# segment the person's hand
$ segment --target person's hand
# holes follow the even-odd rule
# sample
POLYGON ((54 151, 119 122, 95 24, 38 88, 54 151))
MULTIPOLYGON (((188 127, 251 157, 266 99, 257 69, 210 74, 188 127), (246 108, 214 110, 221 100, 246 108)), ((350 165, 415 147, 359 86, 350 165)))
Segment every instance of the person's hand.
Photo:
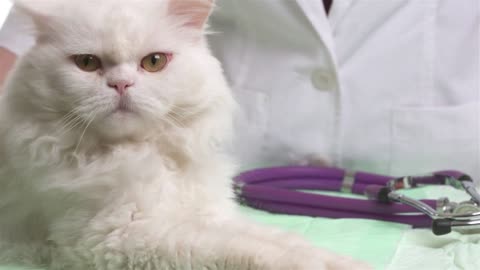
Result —
POLYGON ((2 47, 0 47, 0 91, 2 88, 2 86, 5 79, 8 73, 14 64, 16 59, 16 55, 12 52, 2 47))
POLYGON ((320 156, 321 155, 310 155, 302 157, 301 158, 293 155, 291 155, 289 164, 295 166, 302 166, 323 167, 327 167, 331 166, 332 162, 328 158, 320 156))

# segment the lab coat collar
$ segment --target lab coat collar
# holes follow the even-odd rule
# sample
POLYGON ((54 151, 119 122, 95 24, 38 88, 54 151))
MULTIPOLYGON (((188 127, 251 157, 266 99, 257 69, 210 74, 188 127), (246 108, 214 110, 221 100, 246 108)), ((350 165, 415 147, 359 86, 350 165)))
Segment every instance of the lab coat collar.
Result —
POLYGON ((334 47, 334 41, 330 24, 324 6, 323 1, 319 0, 296 0, 297 3, 302 10, 309 21, 329 51, 329 52, 333 57, 334 47))

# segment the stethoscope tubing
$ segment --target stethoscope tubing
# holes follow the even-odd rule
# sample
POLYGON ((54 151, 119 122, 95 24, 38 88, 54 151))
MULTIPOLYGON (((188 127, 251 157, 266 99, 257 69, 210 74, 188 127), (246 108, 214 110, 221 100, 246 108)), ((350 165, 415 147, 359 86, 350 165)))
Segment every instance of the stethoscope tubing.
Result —
MULTIPOLYGON (((396 203, 384 204, 374 200, 370 200, 347 198, 302 192, 288 190, 271 186, 257 185, 247 185, 242 188, 242 197, 258 201, 296 205, 298 206, 317 207, 333 210, 346 211, 350 211, 360 213, 365 213, 385 215, 410 214, 421 213, 415 208, 407 205, 396 203)), ((423 200, 421 201, 432 207, 436 206, 436 200, 423 200)))
MULTIPOLYGON (((349 173, 343 169, 331 168, 296 166, 265 168, 244 172, 235 178, 235 186, 237 198, 247 205, 276 213, 280 213, 337 218, 362 218, 388 221, 408 224, 417 227, 430 227, 433 219, 416 208, 402 203, 390 202, 386 203, 375 200, 356 199, 305 192, 301 192, 297 190, 316 191, 342 191, 345 186, 346 178, 350 177, 349 193, 378 196, 381 190, 390 184, 395 177, 363 172, 349 173)), ((412 177, 412 183, 405 183, 409 185, 444 185, 446 177, 460 177, 463 173, 455 171, 441 171, 426 176, 412 177)), ((436 209, 437 200, 420 200, 428 206, 436 209)), ((399 184, 406 184, 400 180, 399 184)))
MULTIPOLYGON (((290 167, 267 168, 244 172, 238 176, 243 182, 253 184, 253 183, 272 182, 283 180, 294 179, 295 181, 301 179, 315 179, 323 181, 331 181, 340 182, 345 176, 345 170, 333 168, 299 167, 292 166, 290 167)), ((374 174, 359 172, 355 176, 355 181, 356 183, 384 185, 387 182, 393 178, 390 177, 374 174)))
MULTIPOLYGON (((237 178, 243 182, 248 184, 271 183, 281 181, 286 181, 290 180, 297 181, 302 179, 306 180, 329 181, 336 182, 338 186, 345 177, 345 169, 314 167, 290 166, 288 167, 280 167, 257 169, 240 174, 237 178)), ((375 185, 379 185, 383 186, 396 177, 363 172, 356 172, 354 176, 355 178, 355 184, 375 185)), ((434 185, 445 184, 438 178, 441 172, 436 175, 432 175, 421 177, 416 177, 416 182, 423 184, 434 185)))
POLYGON ((274 202, 263 200, 253 199, 251 198, 247 200, 245 204, 251 207, 264 210, 272 213, 307 216, 314 217, 337 218, 355 218, 377 220, 407 224, 412 226, 415 228, 423 228, 430 227, 432 223, 432 219, 423 214, 413 215, 385 215, 370 213, 364 213, 348 211, 305 206, 303 205, 289 204, 281 202, 274 202))

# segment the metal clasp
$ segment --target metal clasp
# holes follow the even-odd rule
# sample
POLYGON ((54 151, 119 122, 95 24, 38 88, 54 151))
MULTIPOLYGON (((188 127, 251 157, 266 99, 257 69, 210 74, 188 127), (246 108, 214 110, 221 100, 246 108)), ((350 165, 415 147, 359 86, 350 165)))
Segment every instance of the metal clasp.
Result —
POLYGON ((415 187, 413 177, 409 176, 404 176, 406 177, 402 177, 390 180, 387 184, 387 188, 388 186, 391 190, 408 189, 415 187))

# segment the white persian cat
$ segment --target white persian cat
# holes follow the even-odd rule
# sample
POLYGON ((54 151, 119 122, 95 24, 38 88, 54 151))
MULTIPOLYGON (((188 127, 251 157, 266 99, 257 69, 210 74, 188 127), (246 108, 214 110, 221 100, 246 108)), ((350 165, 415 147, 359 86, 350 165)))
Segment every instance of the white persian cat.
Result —
POLYGON ((4 263, 20 263, 60 270, 193 269, 203 270, 246 269, 284 270, 369 269, 364 265, 315 248, 296 236, 255 225, 237 216, 230 183, 235 169, 221 148, 229 136, 234 102, 218 61, 211 56, 204 37, 204 25, 212 8, 212 0, 24 0, 15 2, 19 9, 31 16, 36 25, 37 43, 18 63, 7 84, 0 105, 0 260, 4 263))

